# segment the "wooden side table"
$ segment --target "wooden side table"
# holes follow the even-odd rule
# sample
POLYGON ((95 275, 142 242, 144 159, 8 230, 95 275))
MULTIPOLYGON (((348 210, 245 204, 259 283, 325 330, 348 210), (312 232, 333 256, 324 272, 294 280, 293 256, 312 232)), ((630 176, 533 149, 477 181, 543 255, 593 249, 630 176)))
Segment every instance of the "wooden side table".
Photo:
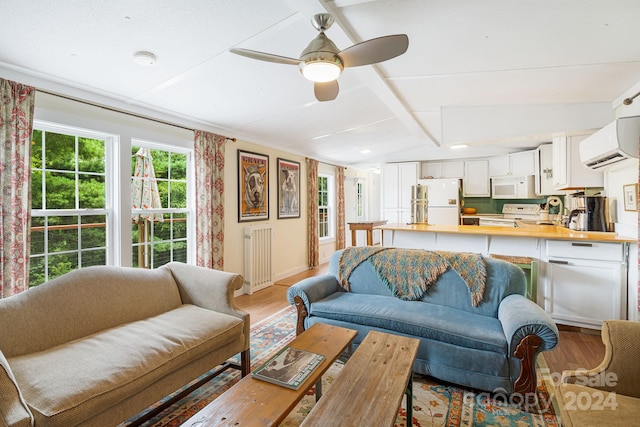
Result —
POLYGON ((372 246, 373 244, 372 232, 374 227, 386 224, 388 220, 371 220, 373 221, 352 222, 348 223, 351 234, 351 238, 352 246, 356 246, 356 231, 360 230, 364 230, 366 232, 367 240, 367 246, 372 246))

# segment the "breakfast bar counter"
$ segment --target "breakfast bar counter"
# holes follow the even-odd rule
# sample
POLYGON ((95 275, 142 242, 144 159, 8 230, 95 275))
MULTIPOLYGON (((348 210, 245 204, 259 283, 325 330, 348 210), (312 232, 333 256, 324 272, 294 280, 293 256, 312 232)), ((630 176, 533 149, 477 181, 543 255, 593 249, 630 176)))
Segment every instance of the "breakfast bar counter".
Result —
MULTIPOLYGON (((383 230, 383 236, 387 236, 384 231, 400 232, 437 233, 452 234, 498 236, 504 236, 530 238, 536 238, 556 240, 562 240, 608 242, 622 243, 629 242, 637 242, 636 238, 621 236, 612 232, 596 232, 578 231, 559 226, 530 224, 517 221, 518 227, 485 226, 463 225, 438 225, 416 224, 387 224, 375 227, 375 229, 383 230)), ((387 246, 386 241, 382 243, 387 246)))
POLYGON ((550 314, 556 323, 599 330, 604 319, 626 319, 628 310, 634 310, 635 294, 629 295, 628 283, 637 283, 637 236, 631 237, 609 232, 586 232, 550 225, 541 225, 525 221, 516 221, 517 227, 461 225, 389 224, 374 227, 382 231, 382 245, 386 247, 409 248, 444 251, 470 252, 505 259, 517 258, 530 260, 532 283, 536 279, 537 285, 531 285, 533 299, 550 314))

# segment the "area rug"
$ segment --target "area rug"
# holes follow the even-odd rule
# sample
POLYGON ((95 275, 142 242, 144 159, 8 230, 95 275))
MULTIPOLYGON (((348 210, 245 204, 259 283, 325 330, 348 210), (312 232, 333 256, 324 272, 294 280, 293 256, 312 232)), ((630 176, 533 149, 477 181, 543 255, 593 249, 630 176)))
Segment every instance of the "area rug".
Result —
MULTIPOLYGON (((553 386, 548 377, 548 370, 542 357, 537 357, 540 361, 538 368, 538 385, 537 390, 538 404, 523 410, 503 396, 462 388, 454 385, 437 382, 431 378, 418 375, 414 375, 413 427, 497 426, 502 427, 514 426, 559 427, 559 421, 552 403, 553 386)), ((149 427, 178 427, 238 381, 240 374, 235 370, 228 370, 144 424, 149 427)), ((289 307, 252 326, 251 331, 251 345, 252 369, 258 366, 295 337, 295 327, 296 313, 294 307, 289 307)), ((316 397, 312 388, 281 425, 285 427, 298 426, 313 406, 316 397)), ((323 377, 323 389, 327 390, 344 365, 339 359, 323 377)), ((395 424, 396 427, 407 427, 404 400, 395 424)), ((124 427, 137 418, 137 416, 118 426, 124 427)), ((338 419, 335 425, 339 425, 338 419)))

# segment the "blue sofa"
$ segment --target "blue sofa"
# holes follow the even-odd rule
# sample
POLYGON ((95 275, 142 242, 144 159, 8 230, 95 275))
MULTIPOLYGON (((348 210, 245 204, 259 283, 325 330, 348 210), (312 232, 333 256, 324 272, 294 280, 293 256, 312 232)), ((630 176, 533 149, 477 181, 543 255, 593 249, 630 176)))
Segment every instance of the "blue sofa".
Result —
MULTIPOLYGON (((415 337, 421 341, 414 367, 414 372, 431 376, 440 380, 485 391, 532 396, 536 388, 535 360, 539 352, 554 349, 559 339, 558 329, 548 314, 536 304, 524 297, 526 286, 525 274, 519 267, 499 259, 483 258, 486 277, 481 301, 474 306, 467 281, 453 268, 447 268, 417 301, 397 298, 371 262, 365 261, 355 267, 349 277, 350 290, 346 291, 340 283, 338 270, 342 251, 338 251, 331 256, 328 274, 307 278, 291 286, 288 291, 288 300, 298 311, 297 334, 317 323, 325 323, 358 330, 355 345, 362 341, 369 331, 373 330, 415 337)), ((392 252, 400 249, 387 248, 392 252)))

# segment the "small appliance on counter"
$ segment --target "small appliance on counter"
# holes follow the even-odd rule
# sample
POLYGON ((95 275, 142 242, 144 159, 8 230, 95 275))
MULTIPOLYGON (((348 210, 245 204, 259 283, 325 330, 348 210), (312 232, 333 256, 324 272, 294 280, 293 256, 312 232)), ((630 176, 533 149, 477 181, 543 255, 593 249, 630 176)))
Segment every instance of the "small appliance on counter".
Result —
POLYGON ((603 232, 612 231, 610 222, 607 197, 601 196, 586 196, 584 192, 581 192, 568 195, 568 208, 570 212, 567 222, 567 228, 579 231, 596 231, 603 232))

